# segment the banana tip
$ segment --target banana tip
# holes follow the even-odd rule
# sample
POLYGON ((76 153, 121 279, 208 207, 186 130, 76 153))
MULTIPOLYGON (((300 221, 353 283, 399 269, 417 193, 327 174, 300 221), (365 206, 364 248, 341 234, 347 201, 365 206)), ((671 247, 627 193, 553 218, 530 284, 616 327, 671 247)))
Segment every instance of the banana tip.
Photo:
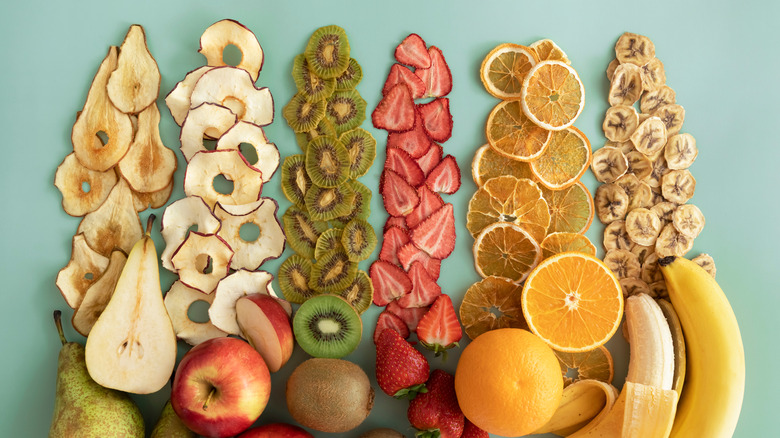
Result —
POLYGON ((667 266, 673 262, 676 258, 675 256, 668 256, 666 257, 660 258, 658 261, 659 266, 663 267, 667 266))

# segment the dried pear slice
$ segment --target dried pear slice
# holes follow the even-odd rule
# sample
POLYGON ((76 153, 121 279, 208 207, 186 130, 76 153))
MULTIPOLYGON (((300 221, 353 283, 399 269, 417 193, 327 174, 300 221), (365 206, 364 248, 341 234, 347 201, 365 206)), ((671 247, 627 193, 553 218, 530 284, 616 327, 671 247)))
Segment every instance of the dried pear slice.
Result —
POLYGON ((627 212, 629 198, 623 188, 614 183, 601 184, 597 189, 594 198, 597 216, 602 223, 608 224, 616 220, 624 219, 627 212))
POLYGON ((652 91, 657 89, 665 84, 666 80, 664 65, 658 58, 654 57, 641 67, 641 72, 642 86, 645 91, 652 91))
POLYGON ((637 256, 628 250, 622 249, 613 249, 606 252, 603 261, 612 271, 618 279, 625 278, 639 278, 641 273, 641 266, 637 256))
POLYGON ((218 140, 216 144, 216 150, 234 149, 238 149, 247 160, 248 163, 261 171, 262 175, 262 179, 264 183, 268 182, 272 177, 279 165, 280 161, 280 154, 275 144, 269 142, 264 132, 262 127, 243 121, 239 121, 225 132, 218 140), (245 144, 251 146, 254 153, 250 161, 245 154, 240 148, 245 144))
POLYGON ((230 245, 234 252, 230 265, 231 269, 237 270, 241 269, 256 270, 266 261, 280 257, 285 247, 285 236, 280 223, 276 216, 278 205, 273 198, 262 198, 263 202, 254 210, 247 214, 238 216, 229 214, 218 204, 215 209, 215 213, 221 222, 221 227, 217 233, 230 245), (253 240, 246 240, 241 235, 241 228, 247 224, 254 224, 259 231, 258 236, 253 240))
POLYGON ((270 91, 267 87, 256 88, 250 74, 245 70, 228 66, 214 68, 204 73, 194 86, 191 96, 191 106, 196 107, 206 102, 215 103, 227 107, 236 115, 239 120, 243 120, 259 126, 266 126, 273 122, 274 112, 274 102, 270 91))
POLYGON ((350 160, 349 177, 355 179, 363 176, 367 173, 373 162, 376 156, 376 141, 372 135, 364 129, 358 127, 345 132, 339 137, 339 141, 344 145, 347 150, 350 160))
POLYGON ((161 220, 161 234, 166 244, 161 254, 162 266, 175 273, 175 269, 170 259, 174 253, 184 241, 190 228, 194 226, 194 230, 206 234, 216 234, 220 227, 220 222, 203 199, 197 196, 190 196, 177 200, 166 208, 161 220))
POLYGON ((634 295, 638 295, 644 293, 652 296, 652 292, 648 284, 642 280, 638 278, 632 277, 620 278, 619 280, 623 293, 624 299, 634 295))
POLYGON ((660 152, 666 144, 667 138, 667 133, 665 123, 658 117, 650 117, 639 125, 636 130, 629 138, 637 150, 647 156, 652 156, 660 152))
POLYGON ((669 104, 674 104, 676 101, 676 94, 674 90, 666 84, 656 89, 645 93, 644 93, 640 101, 640 112, 647 114, 653 114, 659 107, 669 104))
POLYGON ((662 183, 661 187, 664 198, 672 202, 679 204, 684 204, 694 196, 696 181, 689 170, 684 169, 682 170, 673 170, 664 175, 662 179, 662 183))
POLYGON ((655 253, 661 258, 671 256, 682 257, 693 247, 693 239, 677 231, 673 224, 667 224, 661 231, 656 241, 655 248, 655 253))
POLYGON ((349 257, 343 249, 337 249, 325 254, 320 260, 313 264, 309 284, 310 288, 321 293, 339 293, 353 282, 357 273, 358 264, 349 260, 349 257))
POLYGON ((716 268, 714 260, 709 254, 703 253, 691 259, 695 263, 696 263, 704 269, 715 279, 716 273, 716 268))
POLYGON ((145 32, 142 26, 134 24, 130 27, 120 48, 116 68, 111 74, 107 84, 107 94, 114 106, 124 113, 137 114, 153 103, 157 98, 159 93, 161 77, 158 66, 147 47, 145 32))
POLYGON ((595 151, 592 156, 591 168, 597 180, 604 183, 610 183, 614 182, 625 174, 628 169, 628 163, 626 157, 618 148, 605 146, 595 151))
POLYGON ((172 177, 169 183, 165 188, 155 192, 140 192, 132 191, 134 204, 136 211, 139 212, 146 210, 148 208, 156 209, 165 205, 169 200, 173 190, 174 184, 173 178, 172 177))
POLYGON ((249 203, 259 200, 262 192, 263 182, 260 170, 250 165, 238 150, 216 150, 212 151, 202 151, 195 154, 190 161, 185 172, 184 183, 184 191, 187 196, 200 196, 212 209, 217 202, 225 205, 240 205, 249 203), (218 176, 222 176, 231 182, 233 186, 229 193, 222 193, 214 187, 214 181, 218 176))
POLYGON ((639 100, 642 92, 641 68, 633 64, 621 64, 615 69, 608 96, 608 101, 612 106, 619 105, 625 105, 630 106, 639 100))
POLYGON ((191 97, 192 91, 196 83, 204 73, 214 68, 210 66, 203 66, 187 73, 182 81, 178 82, 165 99, 166 104, 177 125, 181 127, 191 107, 191 97))
POLYGON ((213 103, 204 103, 190 110, 183 122, 180 136, 181 152, 188 163, 197 152, 208 150, 204 143, 204 137, 219 138, 229 129, 236 124, 238 120, 235 114, 232 113, 229 108, 213 103))
MULTIPOLYGON (((240 335, 241 331, 236 319, 236 303, 241 297, 256 293, 263 294, 278 298, 272 287, 273 274, 263 271, 254 271, 240 270, 231 274, 220 281, 214 294, 214 299, 208 311, 211 322, 219 329, 229 334, 240 335)), ((289 307, 285 301, 279 300, 287 312, 289 307)))
POLYGON ((108 266, 109 258, 92 249, 88 244, 83 234, 76 234, 72 239, 71 259, 65 267, 59 271, 56 280, 56 284, 66 302, 70 307, 75 309, 80 306, 89 287, 95 283, 108 266))
POLYGON ((116 46, 111 46, 107 56, 102 62, 94 78, 90 88, 83 108, 79 114, 72 130, 71 138, 75 154, 81 164, 90 169, 103 172, 111 168, 125 155, 132 141, 133 135, 133 129, 132 122, 129 116, 118 109, 111 103, 106 88, 110 74, 117 68, 117 50, 116 46))
POLYGON ((188 233, 186 238, 171 256, 171 263, 177 272, 182 283, 205 294, 209 294, 213 292, 220 281, 228 275, 231 258, 233 257, 233 251, 224 239, 215 234, 206 234, 193 231, 188 233))
POLYGON ((195 289, 189 287, 177 280, 171 286, 169 290, 165 293, 164 303, 177 337, 189 344, 194 346, 214 338, 225 337, 227 334, 213 325, 210 320, 203 322, 196 322, 190 319, 188 312, 192 304, 199 301, 203 301, 210 305, 213 303, 215 294, 205 294, 195 289))
POLYGON ((664 156, 668 168, 674 170, 680 170, 689 168, 693 163, 698 155, 698 151, 695 138, 691 134, 685 133, 670 136, 664 149, 664 156))
POLYGON ((305 208, 305 197, 307 192, 312 185, 311 181, 306 170, 305 156, 301 154, 291 155, 286 157, 282 165, 281 176, 281 187, 284 194, 290 202, 301 208, 305 208))
POLYGON ((657 203, 650 208, 659 218, 661 222, 661 228, 672 222, 672 215, 678 205, 672 202, 665 201, 663 202, 657 203))
POLYGON ((77 233, 83 233, 87 243, 99 253, 107 257, 110 256, 112 250, 117 247, 129 254, 133 246, 143 236, 143 231, 141 223, 135 208, 132 192, 126 181, 120 178, 102 205, 94 211, 84 216, 77 229, 77 233))
POLYGON ((72 316, 72 324, 75 330, 84 336, 88 335, 92 327, 102 313, 111 298, 117 282, 127 260, 127 256, 122 250, 116 249, 110 255, 107 267, 99 277, 86 291, 82 301, 72 316))
POLYGON ((628 212, 625 220, 626 226, 626 231, 630 239, 638 245, 647 246, 654 244, 661 230, 661 222, 658 216, 651 210, 647 208, 635 208, 628 212))
POLYGON ((640 152, 635 149, 625 154, 628 166, 627 173, 630 173, 634 175, 640 180, 644 180, 652 174, 652 163, 650 159, 640 152))
POLYGON ((72 216, 83 216, 97 209, 106 199, 117 181, 117 175, 112 169, 102 172, 91 170, 80 163, 74 153, 68 154, 56 170, 54 184, 60 191, 62 195, 62 205, 65 212, 72 216))
POLYGON ((334 92, 336 85, 336 78, 324 79, 315 74, 309 67, 308 62, 303 54, 299 54, 294 58, 293 65, 292 76, 297 88, 298 92, 305 96, 306 100, 310 102, 316 102, 327 98, 334 92))
POLYGON ((176 154, 162 143, 159 130, 160 114, 157 106, 154 102, 138 114, 138 129, 128 152, 118 163, 118 170, 134 191, 146 193, 163 190, 172 181, 174 172, 177 168, 176 154))
POLYGON ((699 208, 692 204, 685 204, 677 207, 672 214, 672 223, 676 230, 682 234, 692 239, 697 237, 702 230, 705 224, 705 217, 699 208))
POLYGON ((279 269, 278 276, 279 286, 285 298, 292 303, 301 304, 309 298, 319 293, 309 288, 309 280, 311 277, 312 264, 310 260, 298 254, 293 254, 284 261, 279 269))
POLYGON ((653 115, 660 118, 664 124, 666 128, 667 135, 670 136, 677 134, 681 129, 684 121, 685 111, 681 105, 677 104, 670 104, 659 107, 653 114, 653 115))
POLYGON ((625 220, 616 220, 606 225, 603 234, 603 246, 606 252, 613 249, 621 249, 632 250, 634 246, 636 246, 627 233, 625 220))
POLYGON ((657 158, 651 161, 652 170, 650 175, 644 179, 646 183, 652 187, 657 188, 661 188, 662 184, 662 180, 665 175, 671 171, 667 166, 666 161, 663 155, 662 155, 657 158))
POLYGON ((631 63, 637 66, 642 66, 655 57, 655 46, 647 36, 626 32, 619 37, 615 47, 615 52, 617 60, 622 64, 627 63, 631 63))
POLYGON ((257 80, 264 61, 264 54, 261 46, 254 33, 237 21, 230 19, 224 19, 213 24, 206 29, 201 36, 199 53, 205 56, 208 66, 228 66, 223 57, 224 49, 231 44, 241 51, 241 61, 235 66, 248 72, 253 82, 257 80))
POLYGON ((628 141, 633 133, 639 125, 639 120, 637 112, 632 106, 622 105, 615 105, 607 109, 602 127, 606 138, 611 141, 618 142, 623 142, 628 141))
POLYGON ((309 259, 313 258, 318 238, 328 227, 327 222, 313 220, 306 210, 295 206, 292 206, 287 209, 282 218, 287 241, 291 248, 297 253, 309 259))

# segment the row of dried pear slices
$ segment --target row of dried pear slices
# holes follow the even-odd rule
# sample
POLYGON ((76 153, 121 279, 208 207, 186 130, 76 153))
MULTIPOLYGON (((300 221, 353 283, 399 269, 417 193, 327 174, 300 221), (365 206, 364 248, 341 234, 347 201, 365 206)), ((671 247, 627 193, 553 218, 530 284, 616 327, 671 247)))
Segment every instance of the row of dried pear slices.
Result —
MULTIPOLYGON (((166 245, 161 255, 162 266, 180 276, 164 297, 177 337, 193 346, 212 338, 241 333, 236 321, 235 302, 245 294, 262 293, 276 297, 272 287, 273 274, 258 269, 265 261, 280 257, 287 241, 277 216, 278 205, 274 199, 262 196, 262 186, 272 178, 280 163, 279 150, 266 138, 263 127, 273 122, 273 100, 270 90, 254 86, 263 63, 263 51, 255 35, 238 21, 222 20, 206 28, 200 39, 200 52, 206 57, 207 65, 190 72, 165 98, 175 122, 181 126, 181 151, 187 163, 183 185, 186 197, 169 204, 162 217, 161 232, 166 245), (188 309, 195 300, 209 303, 209 321, 198 323, 189 318, 188 309), (241 51, 241 62, 235 67, 226 64, 222 56, 225 47, 232 44, 241 51), (256 236, 250 237, 249 227, 254 229, 256 236)), ((290 314, 290 305, 280 300, 290 314)))
MULTIPOLYGON (((655 55, 655 46, 648 37, 627 32, 620 36, 615 47, 616 59, 609 64, 606 75, 610 82, 608 99, 610 106, 605 115, 603 129, 607 141, 605 146, 594 152, 591 167, 596 179, 603 183, 597 190, 595 196, 596 212, 600 221, 606 225, 603 243, 606 251, 604 262, 617 274, 626 297, 643 292, 660 298, 666 295, 665 283, 657 265, 657 259, 667 256, 684 256, 692 247, 694 238, 698 236, 706 222, 699 207, 688 203, 694 193, 696 182, 689 169, 698 154, 695 138, 691 134, 681 133, 685 112, 683 107, 676 103, 676 93, 666 82, 665 66, 655 55)), ((715 276, 714 260, 705 253, 693 259, 715 276)))
POLYGON ((75 310, 72 321, 74 329, 86 336, 107 304, 132 246, 144 234, 138 213, 150 207, 159 208, 167 202, 173 187, 173 175, 177 167, 176 154, 163 144, 159 132, 160 114, 156 103, 161 79, 158 67, 147 46, 145 32, 141 25, 131 25, 120 48, 112 45, 101 63, 89 89, 85 103, 74 124, 71 137, 74 152, 66 156, 56 171, 54 183, 61 193, 63 209, 69 215, 83 218, 72 241, 71 260, 57 275, 56 284, 68 305, 75 310))

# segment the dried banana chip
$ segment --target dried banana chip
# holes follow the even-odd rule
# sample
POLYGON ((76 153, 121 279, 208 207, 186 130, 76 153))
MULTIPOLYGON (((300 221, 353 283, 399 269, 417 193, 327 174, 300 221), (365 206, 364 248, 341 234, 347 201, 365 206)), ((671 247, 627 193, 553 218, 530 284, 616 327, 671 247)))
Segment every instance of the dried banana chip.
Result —
POLYGON ((638 115, 634 107, 625 105, 616 105, 609 108, 606 112, 604 121, 602 127, 606 138, 611 141, 618 142, 623 142, 628 141, 631 135, 639 125, 638 119, 638 115))
POLYGON ((652 169, 651 174, 644 180, 652 187, 657 188, 661 188, 662 184, 662 178, 671 171, 668 168, 664 157, 661 156, 656 159, 651 161, 652 169))
MULTIPOLYGON (((650 159, 640 152, 635 149, 625 154, 628 166, 627 173, 630 173, 634 175, 640 180, 645 180, 652 172, 652 163, 650 159)), ((633 149, 633 143, 631 143, 632 147, 633 149)))
POLYGON ((606 252, 603 261, 613 272, 619 279, 624 278, 639 278, 641 273, 641 266, 636 255, 629 251, 624 249, 613 249, 606 252))
POLYGON ((603 245, 606 252, 613 249, 621 249, 632 250, 635 245, 633 241, 629 237, 627 233, 624 220, 615 220, 605 227, 603 235, 603 245))
POLYGON ((630 64, 620 64, 614 72, 608 96, 608 101, 612 106, 619 105, 626 105, 630 106, 639 100, 643 90, 642 89, 641 69, 638 65, 630 64))
POLYGON ((640 181, 640 183, 634 190, 634 192, 629 201, 628 212, 636 208, 649 208, 653 206, 654 195, 651 187, 645 181, 640 181))
POLYGON ((674 104, 676 101, 676 94, 674 90, 666 84, 656 89, 643 94, 640 101, 640 109, 641 113, 651 114, 661 107, 668 104, 674 104))
POLYGON ((672 215, 677 207, 676 203, 665 201, 664 202, 656 203, 651 209, 659 218, 661 220, 662 228, 666 226, 667 224, 672 223, 672 215))
POLYGON ((615 46, 616 59, 622 64, 626 63, 630 63, 637 66, 642 66, 655 57, 655 47, 651 40, 646 36, 627 32, 625 32, 618 40, 615 46))
POLYGON ((652 292, 648 284, 638 278, 630 277, 618 279, 620 284, 623 292, 623 297, 626 298, 643 293, 647 294, 653 297, 652 292))
POLYGON ((663 299, 668 297, 668 292, 665 280, 660 280, 662 281, 657 281, 653 283, 649 284, 651 291, 650 295, 655 298, 663 299))
MULTIPOLYGON (((667 202, 664 197, 663 198, 662 192, 660 187, 651 187, 652 197, 653 195, 652 201, 652 205, 654 206, 660 203, 667 202)), ((643 181, 647 183, 647 180, 643 181)))
POLYGON ((652 115, 659 117, 665 125, 668 137, 677 134, 681 129, 684 121, 685 111, 681 105, 677 104, 670 104, 659 107, 652 115))
POLYGON ((657 89, 661 86, 665 84, 666 80, 665 72, 663 63, 659 59, 654 57, 641 67, 641 74, 643 89, 646 91, 652 91, 657 89))
POLYGON ((606 225, 616 220, 623 219, 627 212, 629 198, 623 188, 614 183, 602 184, 597 188, 594 200, 596 207, 596 211, 600 221, 606 225))
POLYGON ((657 253, 653 252, 653 253, 647 256, 642 264, 640 278, 649 285, 655 282, 664 281, 664 278, 658 264, 659 257, 657 253))
POLYGON ((620 65, 620 63, 617 59, 613 59, 608 65, 606 70, 606 74, 607 78, 611 83, 614 76, 615 69, 620 65))
POLYGON ((645 113, 639 113, 638 115, 638 119, 640 124, 647 120, 652 115, 645 113))
POLYGON ((670 136, 664 149, 664 156, 668 168, 674 170, 686 169, 692 165, 698 154, 695 138, 691 134, 683 133, 670 136))
POLYGON ((667 224, 661 231, 656 241, 655 248, 659 258, 672 256, 683 257, 692 247, 693 243, 693 239, 678 232, 676 228, 671 224, 667 224))
POLYGON ((658 216, 648 208, 635 208, 628 212, 625 221, 626 232, 631 240, 639 245, 648 246, 654 244, 661 230, 661 222, 658 216))
POLYGON ((640 262, 640 264, 644 264, 645 260, 652 254, 653 254, 655 250, 654 245, 647 246, 635 244, 630 250, 631 252, 635 254, 640 262))
POLYGON ((614 183, 624 189, 624 190, 628 196, 630 201, 639 187, 640 183, 639 179, 635 175, 631 174, 625 174, 614 183))
POLYGON ((690 171, 686 169, 681 170, 671 170, 662 177, 662 183, 661 187, 664 198, 672 202, 679 204, 684 204, 694 196, 696 182, 690 171))
POLYGON ((608 140, 606 141, 604 146, 619 148, 624 155, 636 150, 633 144, 630 140, 622 142, 616 142, 608 140))
POLYGON ((625 156, 618 148, 605 146, 595 151, 592 156, 591 168, 597 180, 601 182, 608 183, 614 182, 625 174, 628 168, 628 163, 625 156))
POLYGON ((703 253, 691 259, 695 263, 704 268, 714 279, 716 275, 716 268, 714 260, 709 254, 703 253))
POLYGON ((650 117, 639 125, 630 138, 636 149, 647 156, 651 157, 661 152, 667 141, 667 136, 666 127, 663 121, 658 117, 650 117))
POLYGON ((705 217, 699 208, 692 204, 685 204, 677 207, 672 214, 672 223, 679 233, 691 238, 696 238, 702 230, 705 224, 705 217))

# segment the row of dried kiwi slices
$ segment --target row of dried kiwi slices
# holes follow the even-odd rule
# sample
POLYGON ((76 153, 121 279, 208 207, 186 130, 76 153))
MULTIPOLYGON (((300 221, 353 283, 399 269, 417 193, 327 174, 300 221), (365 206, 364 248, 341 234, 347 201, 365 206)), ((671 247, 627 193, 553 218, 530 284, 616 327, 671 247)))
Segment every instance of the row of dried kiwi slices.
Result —
POLYGON ((292 204, 283 215, 283 222, 289 245, 296 252, 282 263, 278 276, 279 286, 288 302, 301 304, 293 323, 296 338, 304 350, 316 357, 341 357, 356 349, 362 330, 360 316, 372 303, 373 287, 367 273, 358 269, 358 263, 368 258, 376 247, 377 240, 374 229, 367 221, 370 213, 371 191, 356 179, 368 173, 376 154, 376 141, 370 133, 359 126, 365 121, 366 102, 355 88, 363 77, 361 67, 350 55, 350 47, 346 32, 340 26, 330 25, 318 29, 311 35, 304 52, 294 58, 292 74, 298 91, 283 109, 283 115, 294 132, 302 153, 286 157, 282 165, 282 191, 292 204), (337 333, 312 333, 323 319, 333 319, 340 328, 337 333))

